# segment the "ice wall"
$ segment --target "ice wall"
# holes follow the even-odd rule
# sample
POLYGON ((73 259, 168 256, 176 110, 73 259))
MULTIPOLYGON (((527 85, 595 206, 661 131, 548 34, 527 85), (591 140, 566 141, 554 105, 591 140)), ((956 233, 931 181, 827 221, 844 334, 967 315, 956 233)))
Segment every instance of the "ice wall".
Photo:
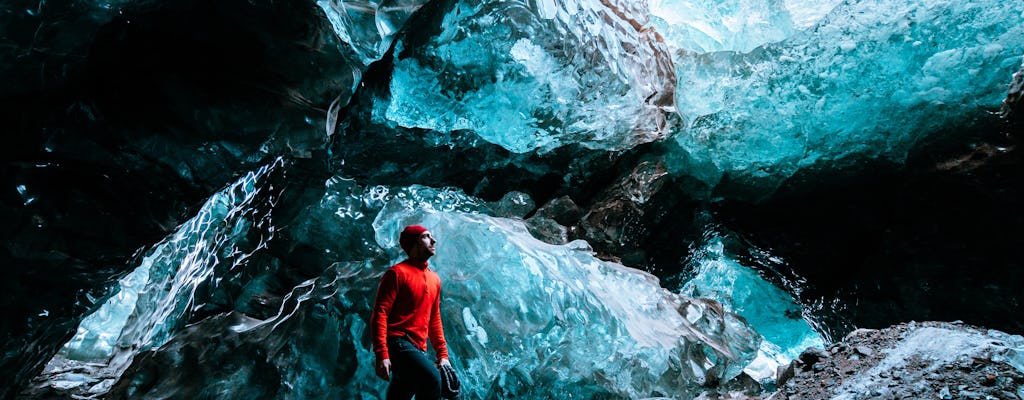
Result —
POLYGON ((585 242, 579 241, 563 245, 550 245, 533 238, 520 220, 487 217, 479 214, 412 211, 411 202, 391 201, 374 222, 377 241, 385 248, 396 248, 394 232, 405 224, 419 222, 431 228, 439 242, 439 252, 432 263, 444 282, 445 297, 442 306, 454 362, 463 372, 472 397, 547 398, 555 394, 580 398, 603 397, 641 398, 654 396, 687 397, 696 395, 696 384, 722 382, 736 376, 753 357, 758 340, 742 321, 723 311, 717 303, 677 296, 660 287, 656 278, 640 271, 596 259, 585 242))
POLYGON ((745 373, 756 379, 773 381, 778 367, 787 365, 809 347, 825 348, 825 340, 810 324, 804 314, 804 307, 795 301, 792 295, 771 283, 749 266, 743 265, 737 257, 727 252, 723 237, 725 233, 716 232, 722 227, 709 226, 704 238, 690 258, 689 270, 692 275, 680 291, 687 296, 709 298, 721 302, 727 310, 742 316, 758 334, 763 337, 756 360, 747 366, 745 373))
POLYGON ((468 0, 456 2, 444 17, 438 34, 425 40, 412 33, 400 43, 390 84, 390 98, 378 103, 375 114, 379 120, 404 127, 429 129, 444 132, 469 129, 483 139, 517 153, 546 151, 573 143, 588 148, 620 150, 665 137, 674 123, 673 108, 674 73, 668 51, 654 30, 648 26, 649 13, 644 2, 581 0, 555 0, 535 2, 468 0))
MULTIPOLYGON (((737 376, 755 356, 760 338, 746 324, 715 301, 682 297, 660 287, 654 276, 595 258, 583 241, 557 246, 534 240, 520 220, 487 216, 487 205, 455 190, 417 186, 405 188, 362 187, 351 180, 331 178, 326 194, 315 204, 310 204, 292 224, 300 229, 286 233, 297 243, 311 244, 337 260, 317 276, 296 285, 266 318, 243 310, 251 288, 265 286, 266 275, 232 277, 242 296, 232 301, 236 306, 184 326, 173 323, 182 317, 153 311, 165 308, 141 296, 135 305, 137 318, 129 318, 123 332, 149 332, 160 326, 175 326, 159 341, 150 341, 151 335, 123 334, 119 345, 135 357, 122 376, 108 374, 107 381, 88 390, 114 398, 152 395, 275 398, 381 398, 387 384, 374 376, 372 352, 366 326, 377 281, 386 267, 400 259, 395 241, 399 227, 412 222, 427 224, 439 239, 439 254, 431 263, 444 281, 442 311, 453 362, 460 371, 466 398, 552 397, 557 396, 636 398, 656 396, 693 397, 705 386, 737 376), (155 351, 141 351, 155 345, 155 351)), ((193 280, 160 280, 168 304, 198 303, 193 284, 208 285, 228 275, 223 267, 208 275, 188 274, 193 280)), ((251 235, 253 230, 228 224, 222 234, 238 239, 251 235)), ((212 256, 234 247, 231 240, 218 240, 213 248, 199 247, 212 256)), ((170 252, 168 261, 193 259, 189 252, 170 252)), ((82 378, 69 368, 63 382, 82 378)), ((199 234, 204 229, 187 224, 182 230, 199 234)))
POLYGON ((355 1, 319 0, 315 3, 322 9, 342 43, 358 56, 364 67, 384 56, 393 42, 394 37, 413 13, 427 2, 422 0, 376 1, 355 1))
POLYGON ((799 169, 816 167, 839 169, 869 158, 902 163, 914 146, 925 140, 937 140, 988 116, 1006 95, 1007 85, 1024 52, 1024 26, 1018 23, 1024 11, 1024 2, 978 1, 974 2, 866 0, 840 4, 814 26, 780 42, 759 47, 750 52, 678 53, 675 62, 678 77, 677 106, 687 125, 674 135, 676 171, 698 177, 713 187, 725 177, 766 194, 799 169))
POLYGON ((729 0, 725 1, 653 0, 649 2, 652 24, 672 49, 689 53, 702 53, 716 51, 729 51, 748 52, 759 46, 788 38, 799 30, 810 27, 841 1, 836 0, 822 1, 788 0, 729 0))
POLYGON ((1006 86, 1024 54, 1024 28, 1015 22, 1024 11, 1020 2, 981 1, 971 2, 870 0, 853 2, 753 1, 701 2, 660 1, 636 2, 546 1, 535 3, 468 0, 454 3, 444 16, 437 35, 427 38, 412 35, 400 38, 388 94, 378 99, 373 113, 378 123, 443 133, 467 131, 516 153, 543 152, 570 144, 592 149, 619 151, 672 136, 667 146, 673 174, 691 176, 713 189, 725 179, 751 196, 770 195, 781 183, 801 169, 842 170, 871 159, 901 164, 920 142, 942 140, 987 118, 1005 96, 1006 86))
POLYGON ((103 393, 137 355, 160 347, 189 322, 193 315, 207 307, 219 285, 226 283, 251 256, 265 246, 265 239, 253 241, 249 235, 255 225, 267 225, 269 208, 265 204, 272 189, 266 182, 271 173, 283 165, 278 161, 242 176, 238 181, 212 196, 193 217, 162 241, 149 249, 138 267, 119 281, 116 293, 82 321, 73 337, 48 364, 42 375, 50 377, 51 385, 67 388, 81 387, 84 392, 103 393), (87 374, 80 373, 84 369, 93 371, 87 374))

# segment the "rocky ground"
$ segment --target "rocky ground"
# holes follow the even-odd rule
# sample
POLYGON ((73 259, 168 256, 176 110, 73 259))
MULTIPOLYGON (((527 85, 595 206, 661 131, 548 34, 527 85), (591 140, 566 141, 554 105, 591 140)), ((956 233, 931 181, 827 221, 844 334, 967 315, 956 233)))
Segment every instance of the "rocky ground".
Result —
POLYGON ((849 400, 870 399, 972 399, 1024 400, 1024 337, 967 325, 957 322, 910 322, 879 330, 860 328, 826 349, 809 349, 789 365, 780 369, 776 391, 756 395, 748 388, 746 395, 738 392, 701 396, 706 399, 756 399, 760 400, 825 399, 849 400))
MULTIPOLYGON (((847 400, 932 399, 997 400, 1024 400, 1024 337, 954 322, 910 322, 883 329, 858 329, 826 349, 808 349, 789 365, 780 368, 774 391, 766 390, 745 375, 733 380, 720 392, 707 392, 697 400, 813 400, 824 399, 847 400)), ((75 393, 47 387, 40 391, 22 393, 22 398, 88 398, 88 393, 75 393)))

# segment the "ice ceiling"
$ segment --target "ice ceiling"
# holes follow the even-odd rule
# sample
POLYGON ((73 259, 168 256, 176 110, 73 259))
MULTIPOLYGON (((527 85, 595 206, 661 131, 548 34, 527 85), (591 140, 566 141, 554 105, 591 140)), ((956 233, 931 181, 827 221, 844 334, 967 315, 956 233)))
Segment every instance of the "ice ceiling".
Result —
MULTIPOLYGON (((644 1, 586 0, 396 2, 299 0, 287 2, 160 3, 94 2, 6 6, 2 60, 7 108, 23 115, 13 127, 39 134, 15 143, 23 160, 9 164, 12 191, 3 209, 13 228, 4 238, 10 265, 31 265, 27 272, 11 272, 12 298, 26 298, 34 283, 63 294, 45 302, 10 300, 15 320, 4 332, 6 370, 12 372, 6 395, 153 396, 216 398, 382 398, 386 384, 374 377, 366 325, 377 280, 386 267, 401 259, 395 241, 401 225, 416 222, 429 226, 440 241, 433 267, 444 280, 443 316, 450 348, 468 398, 687 398, 749 378, 770 385, 777 367, 851 325, 833 305, 869 293, 835 285, 832 271, 807 259, 834 251, 809 227, 825 194, 803 203, 774 197, 785 187, 795 193, 826 191, 829 175, 851 176, 876 167, 901 173, 926 146, 975 144, 1009 125, 995 115, 1024 56, 1024 1, 644 1), (775 206, 753 220, 749 207, 775 206), (779 203, 804 210, 781 216, 779 203)), ((917 254, 909 238, 880 250, 855 240, 847 251, 917 254)), ((852 227, 870 222, 841 220, 850 212, 828 210, 841 221, 831 228, 837 237, 872 237, 852 227)), ((880 295, 852 315, 871 314, 889 302, 880 295)), ((885 317, 914 319, 912 312, 885 309, 885 317)), ((1021 285, 1018 271, 1001 290, 1012 293, 1021 285)), ((866 202, 865 213, 877 217, 886 206, 866 202)), ((914 307, 918 298, 901 286, 903 301, 914 307)), ((867 274, 843 281, 873 282, 867 274)))

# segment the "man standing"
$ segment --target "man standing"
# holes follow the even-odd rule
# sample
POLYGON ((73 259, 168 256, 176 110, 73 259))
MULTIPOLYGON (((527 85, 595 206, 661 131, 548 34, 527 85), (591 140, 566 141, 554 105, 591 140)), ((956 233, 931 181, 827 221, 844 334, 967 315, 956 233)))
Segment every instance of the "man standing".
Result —
POLYGON ((440 398, 441 384, 439 371, 426 357, 426 343, 428 338, 438 358, 438 364, 450 366, 439 309, 441 285, 440 277, 428 267, 428 259, 435 254, 435 240, 429 230, 419 225, 409 225, 401 232, 399 243, 409 258, 391 267, 384 273, 378 288, 370 322, 373 339, 372 343, 376 358, 375 367, 377 375, 390 383, 387 393, 387 400, 407 400, 415 396, 417 400, 435 400, 440 398))

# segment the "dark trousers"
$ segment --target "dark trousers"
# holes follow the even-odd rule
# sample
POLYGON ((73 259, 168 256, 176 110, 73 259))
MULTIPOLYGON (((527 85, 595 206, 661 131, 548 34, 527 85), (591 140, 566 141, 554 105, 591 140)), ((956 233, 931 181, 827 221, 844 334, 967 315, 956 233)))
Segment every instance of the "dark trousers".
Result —
POLYGON ((419 349, 405 337, 389 337, 387 342, 392 374, 386 397, 387 400, 409 400, 415 395, 416 400, 436 400, 440 398, 440 374, 436 366, 427 358, 427 354, 419 349))

